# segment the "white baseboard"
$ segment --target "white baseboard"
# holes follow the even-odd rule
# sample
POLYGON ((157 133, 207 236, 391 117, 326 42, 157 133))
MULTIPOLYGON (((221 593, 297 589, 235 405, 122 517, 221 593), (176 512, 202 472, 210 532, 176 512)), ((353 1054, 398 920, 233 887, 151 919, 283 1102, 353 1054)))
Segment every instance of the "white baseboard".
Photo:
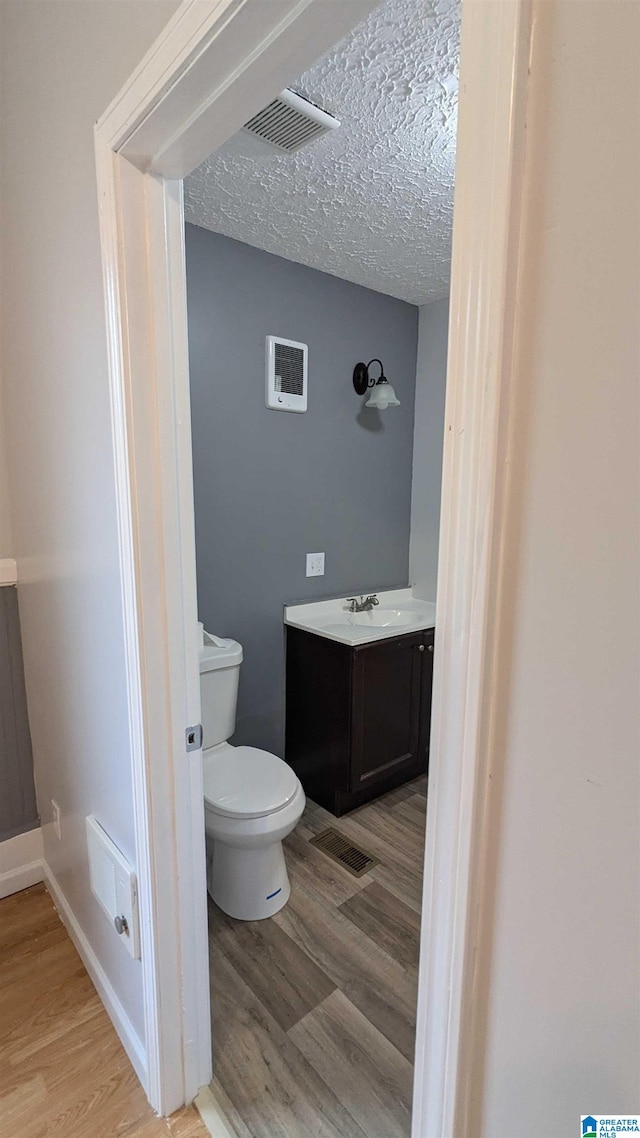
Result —
POLYGON ((43 860, 43 879, 61 918, 101 999, 145 1092, 148 1093, 148 1073, 145 1049, 113 987, 73 912, 58 882, 47 863, 43 860))
POLYGON ((43 880, 43 845, 41 828, 37 828, 0 843, 0 898, 8 896, 43 880))

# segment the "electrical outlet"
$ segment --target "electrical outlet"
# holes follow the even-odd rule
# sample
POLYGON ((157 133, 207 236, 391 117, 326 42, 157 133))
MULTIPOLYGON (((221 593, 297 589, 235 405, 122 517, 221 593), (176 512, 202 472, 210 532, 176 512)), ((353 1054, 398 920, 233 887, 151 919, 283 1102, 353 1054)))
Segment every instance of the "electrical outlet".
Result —
POLYGON ((58 839, 61 840, 61 818, 60 809, 57 803, 52 798, 51 802, 52 812, 52 819, 54 831, 58 839))
POLYGON ((323 551, 319 553, 311 553, 306 555, 306 575, 307 577, 324 575, 325 568, 324 565, 325 555, 323 551))

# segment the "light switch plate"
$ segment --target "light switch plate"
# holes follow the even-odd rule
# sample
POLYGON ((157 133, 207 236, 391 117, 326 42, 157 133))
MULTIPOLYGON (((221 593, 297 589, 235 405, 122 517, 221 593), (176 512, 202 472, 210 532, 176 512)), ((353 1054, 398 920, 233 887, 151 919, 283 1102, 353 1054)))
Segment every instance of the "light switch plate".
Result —
POLYGON ((308 577, 324 575, 324 567, 325 555, 323 551, 318 553, 308 553, 306 556, 306 576, 308 577))

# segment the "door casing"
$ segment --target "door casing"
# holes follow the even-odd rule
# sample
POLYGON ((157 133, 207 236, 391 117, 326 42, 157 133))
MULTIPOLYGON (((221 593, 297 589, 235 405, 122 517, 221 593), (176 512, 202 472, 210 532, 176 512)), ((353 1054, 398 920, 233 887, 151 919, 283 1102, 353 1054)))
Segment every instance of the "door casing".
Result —
MULTIPOLYGON (((282 88, 378 5, 372 0, 186 0, 96 125, 95 138, 126 650, 145 1016, 145 1064, 135 1063, 153 1107, 165 1114, 190 1101, 211 1076, 204 834, 201 752, 185 752, 185 728, 200 721, 182 179, 282 88)), ((490 870, 484 821, 490 793, 493 677, 498 663, 493 631, 500 600, 505 534, 515 318, 512 300, 517 275, 531 18, 530 0, 464 0, 436 640, 413 1118, 413 1138, 472 1138, 482 991, 474 950, 482 930, 490 870)))

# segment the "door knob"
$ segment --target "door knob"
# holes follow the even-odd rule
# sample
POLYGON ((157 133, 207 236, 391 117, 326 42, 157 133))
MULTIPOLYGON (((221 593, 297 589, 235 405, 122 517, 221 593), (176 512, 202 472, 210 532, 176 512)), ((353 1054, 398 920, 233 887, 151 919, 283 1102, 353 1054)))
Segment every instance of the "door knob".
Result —
POLYGON ((116 930, 118 934, 128 934, 128 923, 125 916, 116 916, 114 919, 114 925, 116 930))

